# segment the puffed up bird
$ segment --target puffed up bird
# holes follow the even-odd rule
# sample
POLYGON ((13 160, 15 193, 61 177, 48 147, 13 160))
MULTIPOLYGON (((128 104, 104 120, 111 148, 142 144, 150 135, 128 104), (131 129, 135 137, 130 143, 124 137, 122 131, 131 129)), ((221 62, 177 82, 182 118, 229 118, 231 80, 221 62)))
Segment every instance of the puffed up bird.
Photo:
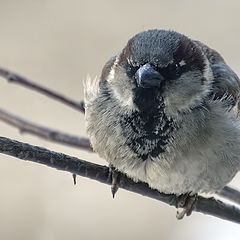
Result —
POLYGON ((85 86, 85 99, 87 132, 94 150, 102 157, 106 159, 115 169, 136 181, 141 181, 146 183, 152 188, 164 193, 173 193, 179 196, 183 194, 215 193, 221 190, 236 174, 240 169, 240 122, 238 118, 240 83, 239 78, 226 63, 219 53, 200 42, 191 39, 182 34, 172 31, 155 29, 142 32, 132 37, 120 53, 110 59, 104 67, 100 78, 86 81, 85 86))

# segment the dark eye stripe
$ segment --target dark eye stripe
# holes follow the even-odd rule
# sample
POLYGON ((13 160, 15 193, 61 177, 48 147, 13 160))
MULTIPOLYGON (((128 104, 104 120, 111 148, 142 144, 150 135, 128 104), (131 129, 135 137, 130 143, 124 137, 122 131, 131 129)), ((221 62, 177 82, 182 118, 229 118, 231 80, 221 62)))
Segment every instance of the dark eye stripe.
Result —
POLYGON ((133 66, 129 64, 127 64, 125 68, 126 70, 126 74, 127 72, 128 77, 132 78, 135 74, 139 68, 138 66, 133 66))
POLYGON ((156 70, 163 75, 165 79, 169 79, 172 80, 176 79, 182 75, 182 73, 187 72, 189 70, 187 65, 183 65, 182 67, 179 63, 175 63, 173 64, 169 64, 167 67, 163 68, 158 68, 157 66, 156 70))
MULTIPOLYGON (((181 65, 178 63, 173 63, 175 64, 170 64, 166 67, 165 68, 161 68, 154 66, 153 66, 158 72, 162 74, 165 79, 172 79, 172 80, 176 79, 181 76, 181 74, 188 71, 190 69, 186 66, 188 65, 179 66, 181 65)), ((130 64, 126 64, 125 68, 126 70, 127 75, 131 78, 134 77, 135 74, 139 68, 139 66, 133 66, 130 64)))

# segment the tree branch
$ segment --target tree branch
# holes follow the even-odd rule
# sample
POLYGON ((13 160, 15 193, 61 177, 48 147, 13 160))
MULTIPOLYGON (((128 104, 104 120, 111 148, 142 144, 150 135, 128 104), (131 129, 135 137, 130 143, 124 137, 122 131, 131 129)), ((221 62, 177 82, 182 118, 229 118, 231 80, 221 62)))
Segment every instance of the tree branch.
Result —
POLYGON ((225 186, 221 191, 216 194, 218 195, 229 200, 233 201, 235 203, 240 205, 240 192, 238 190, 228 186, 225 186))
POLYGON ((83 101, 79 102, 73 100, 56 92, 45 87, 39 85, 28 80, 23 77, 19 76, 19 75, 0 67, 0 76, 1 76, 9 81, 9 82, 18 84, 25 87, 36 91, 40 93, 58 101, 83 113, 85 112, 84 105, 83 101))
POLYGON ((82 149, 90 151, 92 151, 92 149, 90 145, 89 139, 68 134, 55 130, 45 127, 34 124, 14 115, 9 113, 8 112, 1 109, 0 110, 0 120, 4 121, 6 123, 19 129, 21 133, 29 133, 44 139, 59 143, 65 144, 72 147, 76 147, 82 149))
MULTIPOLYGON (((84 161, 64 154, 51 151, 43 148, 12 140, 4 137, 0 137, 0 153, 12 156, 24 160, 35 162, 64 171, 70 172, 81 176, 90 178, 109 185, 111 184, 111 180, 109 177, 109 171, 108 167, 84 161)), ((240 223, 240 209, 222 202, 213 198, 204 198, 199 196, 194 210, 202 213, 207 214, 237 223, 240 223)), ((177 197, 172 194, 164 194, 149 188, 147 184, 139 182, 140 183, 135 183, 130 179, 123 175, 120 182, 120 187, 126 190, 134 192, 166 203, 172 206, 176 206, 177 202, 177 197)))

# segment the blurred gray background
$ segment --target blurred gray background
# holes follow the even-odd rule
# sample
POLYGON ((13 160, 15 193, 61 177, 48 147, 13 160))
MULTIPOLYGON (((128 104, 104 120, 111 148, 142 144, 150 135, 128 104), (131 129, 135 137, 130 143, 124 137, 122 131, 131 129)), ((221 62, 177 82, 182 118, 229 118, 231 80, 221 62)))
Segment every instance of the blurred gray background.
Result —
MULTIPOLYGON (((139 1, 47 0, 0 0, 0 65, 78 100, 83 99, 83 89, 82 82, 88 74, 93 77, 100 74, 103 65, 107 59, 122 48, 129 37, 140 31, 152 28, 174 29, 201 41, 218 50, 234 70, 240 75, 239 41, 240 37, 239 17, 240 2, 236 0, 203 0, 139 1)), ((66 173, 33 163, 25 162, 0 154, 0 240, 24 240, 105 239, 170 239, 199 240, 217 239, 240 240, 240 227, 233 223, 197 213, 179 222, 175 218, 176 209, 162 203, 122 190, 118 192, 116 199, 112 199, 109 187, 94 181, 78 177, 78 186, 73 186, 71 174, 66 173)), ((76 134, 85 136, 84 118, 81 114, 63 105, 38 94, 15 85, 7 84, 5 80, 0 79, 0 107, 35 122, 76 134)), ((48 142, 29 135, 20 135, 17 130, 0 122, 0 135, 20 140, 102 164, 106 164, 104 160, 93 154, 48 142)), ((238 175, 231 184, 240 187, 240 179, 238 175)))

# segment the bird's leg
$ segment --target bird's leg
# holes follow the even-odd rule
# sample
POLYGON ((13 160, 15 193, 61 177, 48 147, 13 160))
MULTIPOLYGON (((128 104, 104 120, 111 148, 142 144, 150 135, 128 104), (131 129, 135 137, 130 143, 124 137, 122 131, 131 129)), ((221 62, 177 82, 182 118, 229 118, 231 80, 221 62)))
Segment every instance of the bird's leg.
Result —
POLYGON ((181 194, 183 195, 178 196, 177 203, 177 208, 183 208, 183 210, 181 212, 177 211, 177 215, 176 216, 178 220, 183 219, 184 216, 190 216, 195 207, 195 205, 197 201, 198 195, 196 194, 187 193, 185 194, 181 194))
POLYGON ((110 177, 112 182, 111 185, 111 190, 113 198, 114 198, 117 191, 118 191, 120 179, 121 177, 121 173, 114 168, 116 167, 113 167, 110 163, 109 168, 109 179, 110 177))

